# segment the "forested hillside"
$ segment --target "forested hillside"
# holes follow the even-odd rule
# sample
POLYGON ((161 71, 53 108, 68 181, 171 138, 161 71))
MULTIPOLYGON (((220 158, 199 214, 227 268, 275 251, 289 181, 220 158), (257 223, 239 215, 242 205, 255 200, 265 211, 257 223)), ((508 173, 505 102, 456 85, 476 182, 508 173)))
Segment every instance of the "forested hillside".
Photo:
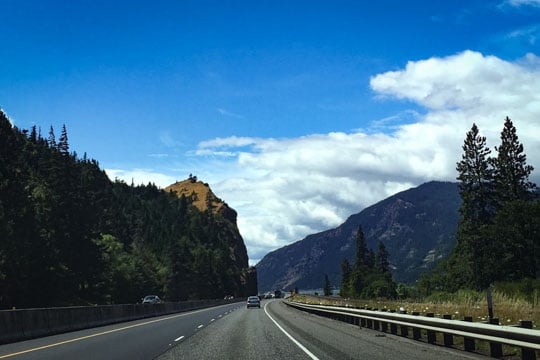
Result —
POLYGON ((4 113, 0 111, 0 308, 13 308, 138 302, 142 296, 153 293, 171 301, 193 298, 218 298, 227 295, 244 295, 246 286, 247 256, 245 246, 235 225, 219 213, 200 210, 192 204, 196 196, 178 196, 174 193, 158 189, 155 185, 136 186, 117 181, 112 183, 96 161, 69 151, 67 131, 64 126, 57 141, 52 127, 46 139, 36 127, 28 131, 13 127, 4 113))

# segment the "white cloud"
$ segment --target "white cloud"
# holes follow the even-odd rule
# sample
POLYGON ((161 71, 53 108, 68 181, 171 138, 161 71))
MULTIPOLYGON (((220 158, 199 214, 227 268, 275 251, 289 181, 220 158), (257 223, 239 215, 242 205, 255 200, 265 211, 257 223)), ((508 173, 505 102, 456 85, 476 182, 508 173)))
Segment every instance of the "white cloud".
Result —
MULTIPOLYGON (((349 133, 312 134, 297 138, 272 139, 241 137, 219 138, 200 143, 194 154, 202 161, 212 161, 197 170, 199 178, 208 182, 217 195, 238 211, 238 224, 247 246, 250 262, 254 263, 270 251, 301 239, 310 234, 338 226, 349 216, 395 193, 431 180, 455 181, 455 167, 461 156, 461 147, 466 134, 474 122, 488 139, 489 147, 497 146, 505 117, 509 116, 514 121, 520 140, 524 145, 528 163, 537 168, 533 181, 540 182, 537 174, 540 170, 540 60, 534 53, 512 62, 470 51, 466 51, 452 56, 409 62, 402 70, 373 75, 370 84, 381 107, 397 98, 424 107, 423 115, 405 108, 392 117, 374 122, 372 128, 355 130, 349 133)), ((147 170, 124 172, 117 170, 106 170, 113 177, 118 176, 130 184, 133 177, 136 183, 153 182, 163 187, 174 182, 174 178, 147 170)))
POLYGON ((466 133, 475 121, 491 146, 498 144, 504 118, 509 115, 513 120, 528 157, 528 163, 540 170, 540 73, 537 66, 537 56, 530 55, 513 63, 471 51, 466 51, 456 55, 413 62, 409 62, 404 69, 376 75, 370 81, 380 103, 394 99, 404 99, 425 107, 425 116, 406 109, 396 117, 406 117, 405 125, 394 125, 395 131, 389 135, 361 129, 350 133, 315 134, 293 139, 222 138, 200 143, 198 151, 204 153, 226 149, 228 154, 235 154, 236 161, 229 165, 234 168, 235 176, 216 180, 211 186, 215 191, 239 212, 239 227, 244 237, 252 262, 263 257, 269 251, 301 239, 307 235, 339 225, 350 215, 394 193, 431 180, 455 181, 455 166, 461 155, 461 147, 466 133))
POLYGON ((130 170, 112 169, 104 169, 110 179, 113 180, 117 179, 123 181, 128 184, 132 183, 136 185, 146 185, 152 183, 159 187, 163 188, 173 183, 177 180, 174 177, 150 170, 146 169, 134 169, 130 170))

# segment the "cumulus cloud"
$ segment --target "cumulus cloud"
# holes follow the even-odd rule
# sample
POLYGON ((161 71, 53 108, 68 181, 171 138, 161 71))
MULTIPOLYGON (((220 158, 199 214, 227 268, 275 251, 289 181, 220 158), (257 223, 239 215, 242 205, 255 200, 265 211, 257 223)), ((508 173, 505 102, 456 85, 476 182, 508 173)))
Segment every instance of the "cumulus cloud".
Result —
MULTIPOLYGON (((531 53, 513 62, 471 51, 465 51, 455 55, 408 62, 403 69, 374 75, 370 80, 375 102, 382 106, 397 99, 406 106, 394 115, 374 122, 368 128, 283 139, 242 137, 217 138, 201 142, 191 155, 207 166, 197 166, 198 175, 210 184, 217 196, 227 201, 238 213, 238 225, 246 243, 251 263, 255 263, 270 251, 301 239, 310 234, 338 226, 349 216, 395 193, 431 180, 456 181, 455 167, 461 156, 463 139, 475 122, 493 150, 498 143, 505 117, 509 116, 516 126, 520 140, 524 145, 528 163, 536 168, 532 181, 539 183, 540 161, 540 62, 538 56, 531 53), (419 106, 423 108, 420 114, 415 111, 419 106)), ((175 182, 174 178, 147 170, 124 171, 109 169, 108 174, 130 183, 133 178, 136 184, 152 182, 164 186, 175 182)))
POLYGON ((386 101, 399 99, 423 106, 426 110, 424 116, 406 109, 395 117, 406 117, 405 121, 392 118, 383 121, 396 123, 392 132, 374 132, 382 122, 375 122, 372 129, 360 129, 346 133, 314 134, 292 139, 222 138, 201 142, 197 151, 204 154, 226 150, 229 156, 233 155, 235 176, 216 180, 212 185, 214 191, 227 200, 238 212, 239 226, 246 242, 251 261, 255 262, 271 250, 301 239, 307 235, 339 225, 350 215, 397 192, 431 180, 455 181, 455 166, 461 155, 461 146, 466 133, 475 121, 491 147, 498 144, 504 118, 509 115, 513 120, 528 157, 528 162, 540 170, 540 73, 538 69, 538 58, 533 55, 511 62, 469 50, 452 56, 409 62, 404 69, 375 75, 369 81, 382 107, 386 101))

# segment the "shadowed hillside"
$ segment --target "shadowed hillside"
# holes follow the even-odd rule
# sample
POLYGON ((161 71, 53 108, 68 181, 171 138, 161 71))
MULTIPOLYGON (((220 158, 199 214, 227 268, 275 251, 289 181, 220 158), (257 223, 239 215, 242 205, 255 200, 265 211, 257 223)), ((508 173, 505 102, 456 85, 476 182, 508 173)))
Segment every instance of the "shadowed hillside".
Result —
POLYGON ((351 216, 339 227, 308 236, 302 240, 269 253, 257 264, 259 287, 262 291, 280 288, 287 290, 294 287, 305 289, 322 288, 324 274, 328 274, 332 285, 339 286, 340 278, 340 264, 345 257, 353 263, 357 226, 362 225, 368 247, 375 251, 379 240, 383 242, 390 254, 390 261, 393 274, 397 281, 411 283, 418 279, 420 273, 434 267, 438 261, 450 253, 455 243, 455 235, 458 218, 458 210, 461 201, 458 192, 457 184, 445 182, 429 182, 418 187, 401 192, 365 209, 359 213, 351 216))

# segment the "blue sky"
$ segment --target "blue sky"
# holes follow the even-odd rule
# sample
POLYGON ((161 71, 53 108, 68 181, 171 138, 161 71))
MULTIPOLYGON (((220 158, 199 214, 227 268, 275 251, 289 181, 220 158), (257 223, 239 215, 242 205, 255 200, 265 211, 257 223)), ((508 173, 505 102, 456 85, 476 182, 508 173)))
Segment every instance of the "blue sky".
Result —
POLYGON ((396 192, 432 180, 454 180, 464 135, 475 121, 492 146, 496 145, 505 115, 513 118, 531 165, 540 169, 540 0, 452 1, 148 1, 38 1, 0 0, 0 106, 17 126, 25 129, 37 124, 45 135, 52 124, 58 133, 65 123, 72 151, 97 159, 110 177, 165 186, 192 173, 210 184, 215 193, 238 211, 240 227, 252 264, 272 250, 316 232, 340 225, 348 216, 396 192))

